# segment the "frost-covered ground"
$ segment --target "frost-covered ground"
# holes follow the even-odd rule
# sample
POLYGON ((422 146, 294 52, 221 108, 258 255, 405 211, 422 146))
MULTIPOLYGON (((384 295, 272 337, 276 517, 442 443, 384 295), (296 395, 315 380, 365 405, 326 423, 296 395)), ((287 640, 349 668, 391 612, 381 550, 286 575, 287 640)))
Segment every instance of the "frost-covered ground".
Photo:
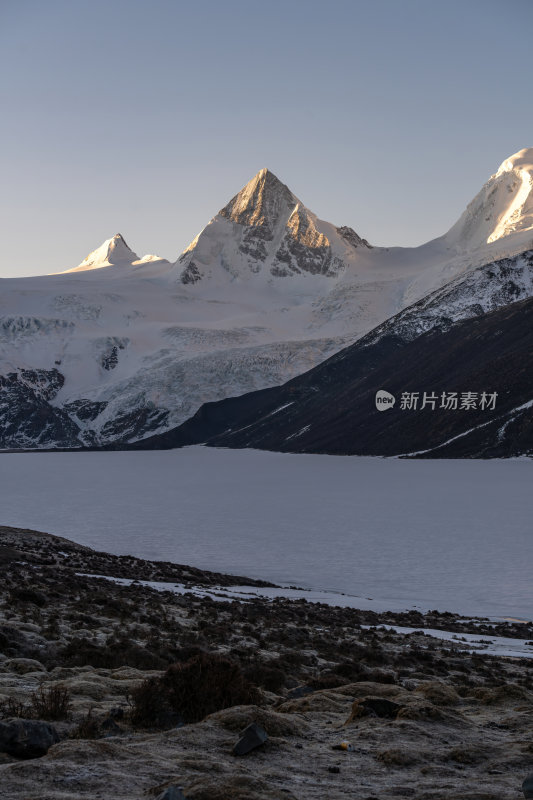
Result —
POLYGON ((531 577, 533 500, 531 489, 533 462, 526 460, 502 461, 410 461, 217 450, 198 447, 166 452, 52 453, 0 454, 2 524, 28 527, 60 534, 100 550, 166 560, 330 592, 346 593, 358 597, 362 608, 398 610, 408 608, 448 610, 465 614, 532 619, 533 597, 531 577))
MULTIPOLYGON (((360 598, 349 595, 322 591, 284 588, 233 586, 224 586, 210 588, 200 587, 192 588, 182 583, 155 581, 140 581, 131 579, 88 573, 75 573, 82 577, 91 577, 103 579, 124 586, 130 586, 134 583, 152 588, 162 592, 171 592, 179 595, 192 594, 198 597, 207 597, 216 601, 229 602, 246 602, 260 598, 270 600, 281 597, 294 600, 304 599, 308 602, 334 605, 344 608, 360 608, 360 598)), ((467 652, 480 652, 490 655, 533 658, 533 643, 526 639, 521 639, 481 634, 460 633, 439 629, 423 628, 423 634, 435 638, 461 644, 467 652)), ((416 628, 385 624, 381 628, 403 634, 421 633, 422 628, 416 628)), ((362 625, 363 628, 373 628, 377 626, 362 625)))

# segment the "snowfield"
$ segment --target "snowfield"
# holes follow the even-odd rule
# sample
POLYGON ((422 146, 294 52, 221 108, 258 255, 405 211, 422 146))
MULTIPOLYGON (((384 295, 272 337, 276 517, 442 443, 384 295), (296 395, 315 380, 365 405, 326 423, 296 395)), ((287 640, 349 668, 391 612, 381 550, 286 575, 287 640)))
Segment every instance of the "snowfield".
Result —
POLYGON ((346 593, 337 602, 376 610, 431 609, 500 618, 533 619, 533 594, 531 576, 532 461, 525 459, 502 461, 407 461, 395 459, 293 455, 253 451, 231 451, 196 447, 172 451, 148 452, 0 454, 3 524, 28 527, 64 536, 102 551, 165 560, 254 577, 313 590, 311 598, 332 602, 334 593, 346 593))

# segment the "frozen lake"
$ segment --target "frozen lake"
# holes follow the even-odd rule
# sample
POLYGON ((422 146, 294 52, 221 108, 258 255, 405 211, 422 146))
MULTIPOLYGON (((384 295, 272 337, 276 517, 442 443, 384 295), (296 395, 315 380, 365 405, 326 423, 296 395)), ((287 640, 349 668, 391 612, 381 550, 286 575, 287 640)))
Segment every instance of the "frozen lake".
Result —
POLYGON ((1 524, 29 527, 67 537, 100 550, 166 560, 321 590, 359 596, 361 608, 396 609, 411 608, 449 610, 468 614, 533 619, 533 461, 413 461, 218 450, 198 447, 172 451, 146 452, 0 454, 1 524))

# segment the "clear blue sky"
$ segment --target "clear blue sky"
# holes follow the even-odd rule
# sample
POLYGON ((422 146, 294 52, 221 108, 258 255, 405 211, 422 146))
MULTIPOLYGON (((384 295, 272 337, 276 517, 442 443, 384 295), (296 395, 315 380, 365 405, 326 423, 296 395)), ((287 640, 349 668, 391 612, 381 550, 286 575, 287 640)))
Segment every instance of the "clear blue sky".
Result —
POLYGON ((268 166, 319 216, 340 225, 347 224, 375 244, 417 245, 446 231, 505 156, 533 143, 532 0, 322 0, 143 0, 0 0, 1 152, 0 198, 1 276, 30 275, 74 266, 103 241, 119 231, 137 253, 155 252, 173 261, 200 229, 261 167, 268 166))

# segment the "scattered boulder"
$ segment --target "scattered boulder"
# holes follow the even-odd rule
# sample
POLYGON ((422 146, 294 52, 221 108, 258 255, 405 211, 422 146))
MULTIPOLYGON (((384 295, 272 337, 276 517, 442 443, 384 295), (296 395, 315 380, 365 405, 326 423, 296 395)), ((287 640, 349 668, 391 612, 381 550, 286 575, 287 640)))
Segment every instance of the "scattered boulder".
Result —
POLYGON ((245 755, 265 743, 268 738, 266 731, 260 726, 255 723, 251 723, 244 731, 240 739, 235 745, 233 749, 233 754, 239 756, 245 755))
POLYGON ((299 699, 309 694, 313 693, 316 689, 308 685, 303 685, 295 688, 288 692, 287 699, 299 699))
POLYGON ((112 717, 107 717, 101 724, 100 726, 107 736, 119 735, 123 732, 122 728, 118 725, 112 717))
POLYGON ((15 719, 4 723, 0 723, 0 751, 17 758, 28 759, 37 758, 46 754, 51 746, 59 741, 59 737, 54 726, 46 722, 21 719, 15 719))
POLYGON ((532 773, 526 777, 522 784, 522 791, 526 800, 533 800, 533 773, 532 773))
POLYGON ((401 708, 400 704, 385 698, 373 697, 365 697, 367 698, 355 700, 353 704, 351 714, 347 721, 349 723, 359 718, 368 716, 377 717, 388 719, 396 719, 397 715, 401 708))

